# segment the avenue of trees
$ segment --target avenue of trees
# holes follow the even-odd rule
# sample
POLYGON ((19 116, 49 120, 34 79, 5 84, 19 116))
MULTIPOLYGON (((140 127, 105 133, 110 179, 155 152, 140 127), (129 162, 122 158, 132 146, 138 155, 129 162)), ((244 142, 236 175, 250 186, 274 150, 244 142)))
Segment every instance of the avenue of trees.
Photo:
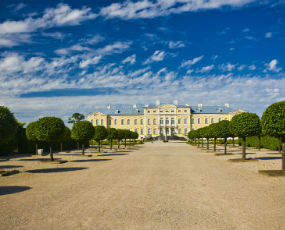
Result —
POLYGON ((246 161, 246 142, 249 137, 257 136, 259 141, 259 149, 261 136, 267 135, 278 138, 279 142, 279 147, 283 142, 282 163, 282 168, 284 171, 285 159, 285 101, 281 101, 273 104, 268 107, 263 114, 261 119, 254 113, 243 112, 234 116, 231 121, 225 120, 210 125, 196 130, 193 130, 188 133, 188 137, 192 143, 197 144, 199 148, 201 142, 203 148, 203 139, 207 139, 207 149, 209 149, 209 140, 213 138, 213 150, 216 151, 216 147, 217 139, 222 139, 224 144, 224 154, 227 154, 227 139, 232 136, 233 140, 234 145, 234 137, 239 137, 242 141, 242 159, 246 161))

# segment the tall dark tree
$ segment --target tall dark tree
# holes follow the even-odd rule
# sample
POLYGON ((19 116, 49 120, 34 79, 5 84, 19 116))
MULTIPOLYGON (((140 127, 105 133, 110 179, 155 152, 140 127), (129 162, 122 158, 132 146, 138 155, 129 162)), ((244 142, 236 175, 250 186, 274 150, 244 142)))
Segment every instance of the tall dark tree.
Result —
POLYGON ((74 124, 79 121, 81 121, 85 119, 85 116, 83 114, 77 113, 73 113, 73 114, 70 118, 69 116, 68 123, 74 124))
POLYGON ((27 127, 26 128, 26 136, 28 140, 34 142, 35 144, 35 154, 37 154, 38 150, 38 142, 39 140, 37 138, 37 132, 38 126, 36 121, 34 122, 29 123, 27 127))
POLYGON ((98 142, 99 146, 99 152, 102 150, 100 150, 101 148, 101 141, 107 138, 107 131, 105 127, 103 126, 95 126, 94 129, 94 140, 96 140, 98 142))
POLYGON ((2 143, 6 143, 14 138, 17 132, 18 123, 17 122, 14 116, 7 107, 1 106, 0 107, 0 144, 2 143))
POLYGON ((52 144, 60 142, 61 138, 63 137, 64 133, 65 126, 63 121, 59 118, 53 117, 42 117, 44 118, 40 118, 37 122, 36 136, 37 140, 41 141, 46 142, 50 145, 50 157, 52 161, 54 161, 52 148, 52 144))
POLYGON ((246 137, 259 135, 261 131, 261 126, 259 117, 254 113, 252 113, 244 112, 233 117, 230 123, 230 130, 234 135, 242 138, 243 144, 242 157, 245 161, 246 157, 246 137))
POLYGON ((110 142, 110 149, 112 149, 113 144, 112 144, 114 139, 118 138, 117 137, 117 130, 114 128, 108 128, 106 129, 107 133, 107 137, 106 137, 110 142))
POLYGON ((285 170, 285 101, 281 101, 281 102, 274 103, 268 107, 265 111, 262 116, 261 122, 262 128, 263 133, 272 136, 276 137, 283 142, 282 163, 282 169, 285 170))
POLYGON ((84 155, 85 147, 83 143, 92 139, 94 134, 94 128, 91 122, 87 121, 77 121, 73 126, 71 130, 71 138, 79 142, 82 142, 82 155, 84 155))

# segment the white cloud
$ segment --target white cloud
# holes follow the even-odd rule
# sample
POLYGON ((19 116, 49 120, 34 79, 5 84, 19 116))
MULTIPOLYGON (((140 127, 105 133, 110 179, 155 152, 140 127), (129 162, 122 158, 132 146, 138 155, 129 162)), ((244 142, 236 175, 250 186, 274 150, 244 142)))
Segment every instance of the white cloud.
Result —
POLYGON ((95 65, 99 62, 102 57, 100 56, 96 56, 94 57, 89 59, 88 57, 86 60, 82 60, 79 65, 80 68, 85 68, 89 66, 90 65, 95 65))
POLYGON ((19 41, 13 43, 3 42, 3 39, 10 40, 14 41, 16 36, 19 36, 15 34, 28 33, 33 32, 39 29, 43 29, 62 26, 66 26, 79 25, 83 21, 92 19, 97 16, 93 13, 92 13, 90 8, 84 7, 80 9, 71 9, 69 5, 60 3, 54 8, 50 8, 46 9, 41 17, 35 18, 29 17, 23 20, 15 21, 10 21, 8 20, 0 23, 0 40, 2 40, 2 46, 6 45, 9 46, 16 45, 20 43, 19 41))
POLYGON ((167 54, 163 51, 156 50, 153 54, 153 55, 148 58, 144 63, 145 64, 150 64, 148 63, 163 61, 166 55, 167 54))
POLYGON ((192 59, 185 61, 181 63, 180 68, 185 67, 189 67, 195 64, 201 60, 201 58, 202 60, 204 56, 202 55, 203 56, 196 57, 192 59))
POLYGON ((272 36, 272 32, 269 32, 265 33, 265 38, 271 38, 272 36))
POLYGON ((246 65, 242 64, 244 65, 240 65, 237 69, 240 71, 243 71, 241 70, 245 69, 246 65))
POLYGON ((277 67, 278 61, 275 59, 274 59, 270 62, 265 64, 266 67, 268 67, 264 70, 267 71, 279 72, 283 69, 280 67, 279 68, 277 67))
POLYGON ((226 63, 228 64, 223 64, 219 65, 219 67, 222 71, 226 72, 224 71, 229 71, 229 72, 233 70, 234 68, 235 70, 235 65, 230 63, 226 63))
POLYGON ((206 10, 217 9, 221 8, 225 6, 236 7, 241 7, 256 0, 210 0, 206 1, 196 0, 171 0, 167 1, 163 0, 158 0, 154 2, 147 0, 140 0, 136 2, 126 1, 122 3, 112 3, 111 5, 101 8, 99 15, 108 18, 120 18, 124 20, 132 19, 145 18, 153 18, 161 16, 166 16, 172 14, 177 14, 185 12, 194 12, 202 10, 206 10))
POLYGON ((43 32, 42 35, 46 37, 51 37, 52 38, 61 40, 61 39, 65 38, 66 35, 60 32, 48 32, 50 33, 43 32))
POLYGON ((134 54, 130 56, 129 56, 122 61, 123 64, 130 63, 130 64, 134 64, 136 61, 136 55, 134 54))
POLYGON ((174 41, 169 41, 169 43, 168 44, 170 49, 180 48, 185 47, 185 45, 182 41, 172 42, 174 41))
POLYGON ((256 70, 256 66, 253 64, 248 67, 250 71, 251 70, 253 71, 256 70))
POLYGON ((214 67, 213 63, 212 65, 202 67, 198 72, 199 72, 203 73, 208 72, 214 68, 214 67))
POLYGON ((56 54, 61 55, 69 55, 74 51, 80 52, 82 51, 86 51, 91 50, 87 47, 85 47, 81 45, 77 44, 76 44, 72 46, 71 47, 58 49, 55 52, 56 54))
POLYGON ((132 42, 127 41, 129 42, 116 42, 112 44, 106 45, 105 47, 97 49, 96 52, 97 53, 101 55, 107 55, 116 53, 120 53, 124 51, 129 48, 132 43, 132 42))

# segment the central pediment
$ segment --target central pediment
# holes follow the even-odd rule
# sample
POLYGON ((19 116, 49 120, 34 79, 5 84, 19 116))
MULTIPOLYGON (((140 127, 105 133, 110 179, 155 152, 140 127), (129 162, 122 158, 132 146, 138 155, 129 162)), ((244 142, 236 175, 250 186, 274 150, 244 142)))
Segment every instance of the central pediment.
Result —
POLYGON ((158 107, 160 108, 176 108, 176 106, 172 104, 164 104, 160 106, 158 107))

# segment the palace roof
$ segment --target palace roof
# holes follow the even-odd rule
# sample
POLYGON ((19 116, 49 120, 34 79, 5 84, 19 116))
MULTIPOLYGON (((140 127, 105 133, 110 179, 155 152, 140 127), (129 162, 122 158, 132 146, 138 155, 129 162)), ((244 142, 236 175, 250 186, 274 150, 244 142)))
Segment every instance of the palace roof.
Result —
MULTIPOLYGON (((105 108, 101 108, 96 111, 104 114, 111 115, 143 115, 144 113, 144 109, 151 108, 155 108, 159 109, 160 107, 161 106, 166 104, 157 105, 153 104, 146 105, 142 104, 131 105, 127 104, 119 104, 117 105, 110 105, 105 108)), ((173 107, 182 108, 191 108, 191 113, 194 114, 222 114, 234 112, 236 110, 226 106, 199 106, 179 105, 174 105, 173 103, 173 107)))

